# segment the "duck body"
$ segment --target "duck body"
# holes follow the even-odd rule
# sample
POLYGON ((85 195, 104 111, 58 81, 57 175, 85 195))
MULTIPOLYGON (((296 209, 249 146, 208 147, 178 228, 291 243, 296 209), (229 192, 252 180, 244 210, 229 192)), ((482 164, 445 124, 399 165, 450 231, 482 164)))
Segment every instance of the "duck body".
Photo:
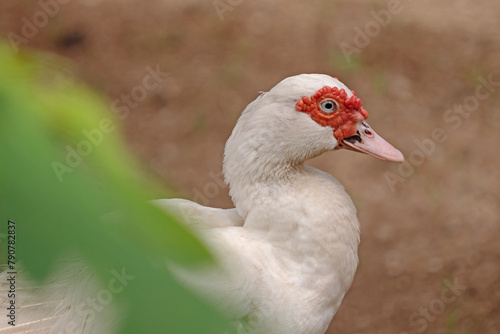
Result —
MULTIPOLYGON (((260 202, 249 210, 242 226, 229 226, 204 229, 201 235, 215 255, 221 265, 221 274, 188 274, 182 275, 203 293, 225 305, 225 309, 243 321, 247 333, 297 333, 324 334, 352 281, 358 262, 359 226, 354 205, 341 184, 331 176, 311 167, 299 166, 287 175, 287 180, 277 186, 273 183, 256 185, 254 198, 260 202), (273 229, 266 227, 272 223, 273 229)), ((160 200, 158 204, 171 208, 170 200, 160 200)), ((205 216, 200 205, 195 218, 205 216)))
POLYGON ((181 218, 189 223, 194 221, 200 236, 214 253, 220 265, 218 273, 187 273, 180 275, 203 293, 222 303, 228 311, 241 320, 247 333, 324 334, 352 282, 358 263, 357 249, 360 241, 360 227, 352 201, 340 183, 328 174, 305 165, 304 162, 325 152, 347 147, 390 161, 402 161, 402 154, 374 133, 365 122, 368 113, 362 108, 360 99, 336 78, 318 74, 304 74, 285 79, 267 93, 263 93, 244 110, 226 144, 223 171, 236 209, 226 210, 206 208, 185 200, 161 200, 157 203, 180 213, 181 218))

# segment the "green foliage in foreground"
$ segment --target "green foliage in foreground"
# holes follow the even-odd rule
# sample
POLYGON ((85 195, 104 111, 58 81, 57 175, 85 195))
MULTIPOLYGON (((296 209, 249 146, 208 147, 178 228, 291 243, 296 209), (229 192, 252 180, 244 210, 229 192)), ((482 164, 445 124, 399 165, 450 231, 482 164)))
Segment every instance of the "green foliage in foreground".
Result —
MULTIPOLYGON (((224 333, 222 316, 176 282, 165 267, 167 259, 186 266, 212 261, 211 257, 199 241, 174 219, 146 202, 160 193, 142 176, 134 162, 126 153, 118 133, 118 124, 109 111, 109 102, 104 101, 75 80, 62 68, 66 67, 61 59, 41 54, 27 54, 15 55, 5 46, 0 43, 0 232, 6 234, 8 219, 15 221, 17 226, 16 261, 22 263, 24 273, 42 283, 51 273, 59 260, 74 254, 81 255, 106 286, 115 271, 125 270, 127 274, 135 277, 120 293, 113 296, 113 301, 128 309, 118 333, 213 333, 220 334, 224 333), (121 219, 113 223, 102 223, 100 216, 116 210, 126 212, 121 219), (87 154, 79 159, 68 152, 79 149, 87 154), (90 147, 82 142, 90 142, 88 133, 92 133, 94 142, 90 147)), ((2 239, 1 252, 6 253, 5 239, 2 239)))

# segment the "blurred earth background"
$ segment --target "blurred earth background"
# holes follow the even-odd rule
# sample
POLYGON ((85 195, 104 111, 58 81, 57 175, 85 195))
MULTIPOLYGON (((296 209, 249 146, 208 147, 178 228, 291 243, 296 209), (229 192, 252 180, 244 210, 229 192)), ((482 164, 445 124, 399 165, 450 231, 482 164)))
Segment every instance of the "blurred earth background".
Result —
POLYGON ((445 334, 500 334, 500 217, 499 213, 500 157, 498 153, 500 138, 500 2, 484 0, 414 1, 271 1, 220 0, 216 1, 61 0, 56 7, 54 1, 2 0, 0 4, 0 33, 5 40, 13 34, 24 37, 20 49, 46 50, 66 57, 76 63, 77 75, 108 98, 119 118, 127 145, 147 171, 175 192, 176 196, 192 199, 204 205, 228 208, 232 205, 221 175, 224 144, 241 112, 249 102, 284 78, 298 73, 325 73, 337 77, 356 92, 370 114, 369 124, 380 134, 405 154, 407 162, 401 166, 351 152, 328 153, 308 163, 337 177, 345 186, 357 206, 362 229, 359 268, 353 284, 327 333, 376 334, 440 333, 445 334), (140 90, 144 79, 154 68, 166 73, 155 89, 140 90), (127 103, 122 94, 139 97, 127 103), (477 88, 489 80, 489 86, 477 88))

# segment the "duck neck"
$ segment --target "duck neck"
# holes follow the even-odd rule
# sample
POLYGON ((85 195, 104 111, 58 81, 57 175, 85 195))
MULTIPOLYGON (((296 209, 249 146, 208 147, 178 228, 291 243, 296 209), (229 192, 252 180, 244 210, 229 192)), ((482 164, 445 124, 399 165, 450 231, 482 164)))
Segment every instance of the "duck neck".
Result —
POLYGON ((245 218, 250 211, 260 207, 264 201, 271 200, 279 196, 279 192, 283 191, 287 185, 291 184, 298 174, 300 170, 304 168, 303 164, 284 164, 280 165, 263 163, 255 166, 246 166, 239 169, 237 173, 231 174, 226 172, 226 179, 230 186, 230 195, 240 215, 245 218))
MULTIPOLYGON (((256 206, 267 196, 280 196, 274 191, 282 191, 300 177, 305 168, 304 162, 329 150, 326 146, 320 149, 313 149, 311 145, 290 142, 292 136, 288 132, 284 134, 278 131, 272 131, 265 127, 259 127, 240 120, 226 144, 223 167, 225 180, 230 187, 230 194, 239 214, 245 218, 251 208, 256 206)), ((242 116, 244 121, 246 114, 242 116)))
POLYGON ((237 174, 231 174, 231 170, 226 170, 226 176, 231 183, 231 195, 239 213, 245 220, 244 228, 263 241, 273 245, 276 254, 282 254, 280 258, 284 266, 294 271, 306 271, 315 276, 325 268, 341 266, 345 263, 354 263, 353 267, 341 273, 340 279, 347 287, 352 279, 357 261, 357 249, 359 244, 360 230, 354 205, 342 186, 332 176, 298 162, 297 164, 256 164, 251 171, 248 166, 237 174), (305 266, 299 263, 309 263, 305 266))
POLYGON ((282 191, 285 187, 293 182, 304 168, 304 159, 286 159, 286 152, 281 151, 278 145, 272 145, 270 141, 262 141, 258 138, 253 138, 251 144, 236 145, 232 145, 231 139, 227 142, 224 160, 224 173, 225 181, 229 184, 231 197, 240 215, 245 218, 251 209, 259 206, 262 200, 271 196, 278 196, 275 192, 282 191))

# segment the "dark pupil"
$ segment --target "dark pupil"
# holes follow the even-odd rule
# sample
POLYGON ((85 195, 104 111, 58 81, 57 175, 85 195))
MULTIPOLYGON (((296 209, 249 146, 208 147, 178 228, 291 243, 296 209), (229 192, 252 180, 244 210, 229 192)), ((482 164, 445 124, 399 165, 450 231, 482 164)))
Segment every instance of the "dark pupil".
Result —
POLYGON ((325 108, 328 109, 333 109, 333 104, 332 102, 328 102, 325 104, 325 108))

